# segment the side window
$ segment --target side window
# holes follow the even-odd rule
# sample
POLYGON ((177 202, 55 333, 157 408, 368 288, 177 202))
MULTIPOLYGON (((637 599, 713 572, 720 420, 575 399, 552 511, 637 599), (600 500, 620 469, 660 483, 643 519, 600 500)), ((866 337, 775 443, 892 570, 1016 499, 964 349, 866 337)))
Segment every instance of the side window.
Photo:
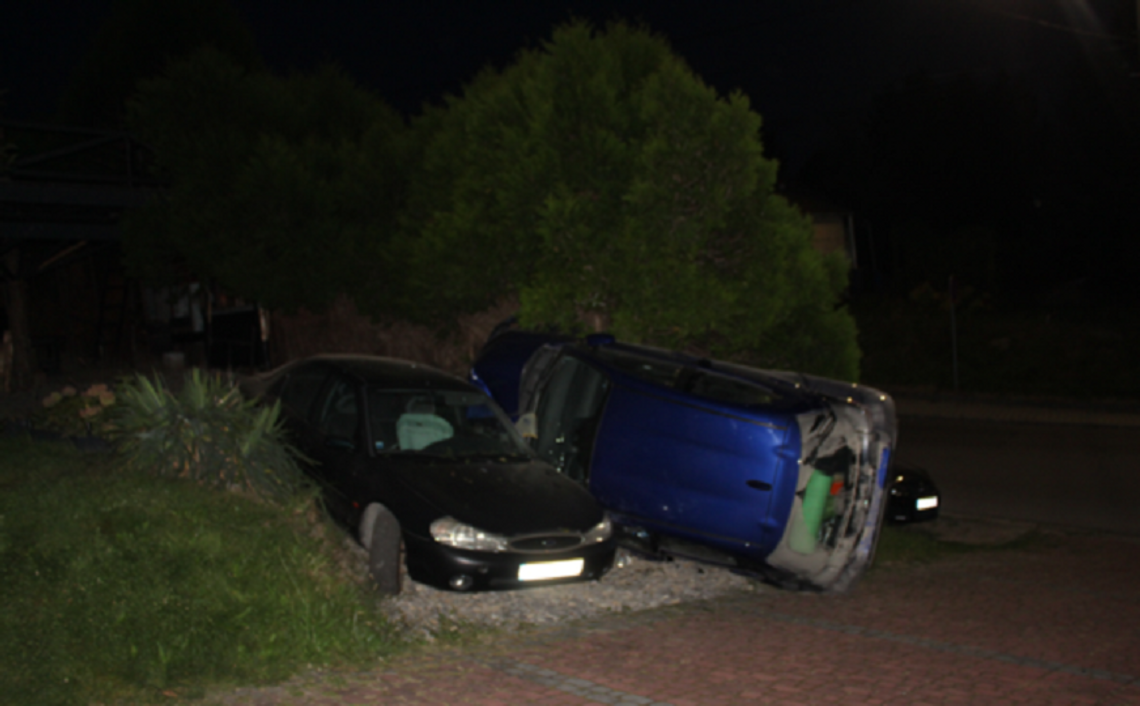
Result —
POLYGON ((609 380, 596 369, 578 359, 568 356, 560 360, 543 391, 536 410, 537 422, 537 441, 535 449, 539 456, 553 465, 570 478, 584 484, 588 483, 593 446, 609 386, 609 380))
POLYGON ((676 386, 683 375, 686 367, 679 363, 646 358, 617 351, 601 349, 595 354, 608 364, 627 374, 657 385, 671 388, 676 386))
POLYGON ((332 380, 328 390, 320 402, 316 424, 317 431, 326 438, 326 443, 338 444, 347 447, 355 447, 359 418, 356 389, 349 381, 338 376, 332 380))
POLYGON ((297 419, 305 420, 309 419, 312 405, 328 374, 327 370, 318 366, 308 366, 291 373, 287 379, 279 396, 285 412, 297 419))
POLYGON ((525 364, 520 375, 519 395, 517 413, 522 414, 529 409, 537 393, 537 388, 547 369, 561 351, 559 347, 547 345, 535 351, 525 364))
POLYGON ((684 387, 686 391, 692 394, 712 400, 749 407, 770 404, 774 398, 768 390, 758 385, 703 371, 691 374, 684 387))

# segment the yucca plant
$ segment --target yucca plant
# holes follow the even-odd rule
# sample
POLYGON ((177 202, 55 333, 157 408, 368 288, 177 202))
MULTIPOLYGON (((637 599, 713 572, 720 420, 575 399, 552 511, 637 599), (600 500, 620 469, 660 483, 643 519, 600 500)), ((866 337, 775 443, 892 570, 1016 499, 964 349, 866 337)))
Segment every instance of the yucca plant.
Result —
POLYGON ((194 369, 186 376, 181 392, 175 395, 156 374, 153 381, 140 374, 120 384, 115 426, 121 450, 129 466, 166 475, 192 479, 204 484, 248 493, 264 499, 282 500, 295 494, 305 484, 298 463, 302 455, 286 441, 278 404, 264 406, 243 398, 238 388, 219 377, 194 369))

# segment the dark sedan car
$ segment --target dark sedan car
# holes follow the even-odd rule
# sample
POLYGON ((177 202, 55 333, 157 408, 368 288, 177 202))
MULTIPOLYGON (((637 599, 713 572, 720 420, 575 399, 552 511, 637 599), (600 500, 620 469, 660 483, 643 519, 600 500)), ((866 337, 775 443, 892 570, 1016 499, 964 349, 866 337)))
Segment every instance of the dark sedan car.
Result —
POLYGON ((365 356, 322 356, 294 363, 244 382, 243 389, 248 395, 280 400, 292 438, 300 450, 314 462, 307 470, 321 484, 329 513, 352 528, 369 553, 371 570, 382 592, 399 592, 402 545, 408 574, 417 581, 454 590, 513 588, 600 578, 612 565, 615 549, 610 523, 602 508, 587 491, 535 456, 496 404, 481 391, 465 381, 429 367, 403 361, 365 356))
POLYGON ((518 425, 541 457, 592 491, 617 525, 620 541, 648 553, 689 557, 727 565, 789 587, 841 590, 850 585, 871 561, 888 501, 887 484, 901 472, 890 467, 897 434, 893 402, 889 395, 869 387, 795 373, 762 370, 645 347, 620 344, 609 335, 595 335, 581 341, 520 331, 505 331, 488 342, 471 370, 472 381, 499 395, 503 407, 518 414, 518 425))

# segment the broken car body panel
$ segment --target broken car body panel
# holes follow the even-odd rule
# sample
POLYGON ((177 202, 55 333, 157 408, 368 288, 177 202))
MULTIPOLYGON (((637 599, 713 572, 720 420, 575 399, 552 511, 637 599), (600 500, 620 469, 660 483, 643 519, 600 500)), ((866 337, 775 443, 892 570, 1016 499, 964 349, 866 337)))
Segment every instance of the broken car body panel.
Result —
MULTIPOLYGON (((532 434, 535 451, 565 474, 587 486, 623 530, 625 542, 645 551, 687 556, 737 567, 783 585, 842 591, 864 570, 872 558, 885 503, 884 485, 897 432, 892 398, 874 389, 806 375, 766 371, 644 347, 619 344, 602 335, 577 344, 559 340, 537 348, 532 334, 514 343, 534 351, 520 378, 520 426, 532 434)), ((486 354, 475 364, 472 379, 491 376, 486 354)), ((496 349, 507 350, 514 332, 506 332, 496 349)))

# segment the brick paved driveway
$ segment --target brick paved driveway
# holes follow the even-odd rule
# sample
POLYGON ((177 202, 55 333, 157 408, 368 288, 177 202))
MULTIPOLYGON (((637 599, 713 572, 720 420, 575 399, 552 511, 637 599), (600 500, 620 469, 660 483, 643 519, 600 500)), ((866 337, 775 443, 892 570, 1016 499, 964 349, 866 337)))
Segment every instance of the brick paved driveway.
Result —
POLYGON ((455 704, 503 705, 664 704, 1140 704, 1140 538, 1071 533, 1054 537, 1049 545, 1019 550, 992 550, 918 566, 878 567, 846 596, 797 594, 767 588, 757 593, 505 637, 477 647, 440 649, 400 658, 370 672, 227 695, 218 702, 230 705, 455 704))

